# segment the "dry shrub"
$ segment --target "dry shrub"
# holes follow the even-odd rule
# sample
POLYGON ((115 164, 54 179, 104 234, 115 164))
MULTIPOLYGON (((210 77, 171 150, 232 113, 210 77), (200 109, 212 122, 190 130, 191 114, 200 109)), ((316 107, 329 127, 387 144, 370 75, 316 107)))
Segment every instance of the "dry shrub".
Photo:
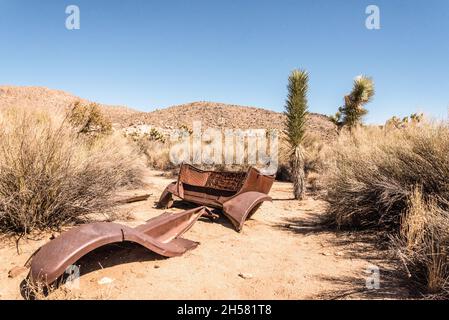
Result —
POLYGON ((133 141, 137 146, 138 152, 145 157, 147 166, 154 169, 159 170, 166 171, 170 170, 174 168, 174 166, 171 162, 169 157, 170 145, 166 141, 162 141, 158 139, 154 140, 149 137, 145 135, 141 137, 133 137, 133 141))
POLYGON ((449 212, 437 205, 437 201, 434 199, 424 200, 421 189, 417 188, 410 197, 407 212, 402 221, 401 228, 399 236, 395 237, 394 244, 396 249, 403 260, 411 278, 422 288, 424 292, 432 297, 443 298, 449 297, 449 251, 449 212))
POLYGON ((432 196, 438 200, 438 204, 445 208, 449 200, 449 136, 449 126, 442 124, 423 124, 400 130, 386 131, 376 127, 355 129, 352 134, 343 132, 332 151, 327 157, 332 160, 327 163, 326 184, 328 190, 326 197, 330 204, 328 221, 340 227, 379 227, 385 230, 399 230, 401 215, 407 207, 408 199, 416 186, 421 186, 424 198, 432 196))
POLYGON ((23 109, 13 108, 2 111, 0 115, 0 231, 25 234, 37 229, 58 228, 66 224, 79 221, 91 214, 108 210, 113 204, 110 200, 117 189, 126 185, 134 185, 140 183, 140 170, 134 154, 115 134, 87 142, 87 137, 79 134, 75 128, 68 123, 67 118, 39 110, 29 111, 23 109))
POLYGON ((107 119, 103 114, 99 105, 95 103, 83 104, 78 101, 71 107, 69 112, 68 119, 71 125, 75 127, 79 134, 93 135, 97 136, 99 135, 110 134, 112 131, 112 125, 111 121, 107 119))
POLYGON ((392 247, 396 251, 406 267, 409 277, 413 279, 415 284, 426 293, 436 297, 448 297, 448 287, 449 268, 448 259, 449 225, 449 128, 447 124, 427 123, 408 127, 400 130, 384 130, 380 128, 359 128, 351 133, 343 133, 329 156, 330 161, 327 165, 327 199, 330 204, 327 222, 342 228, 373 228, 380 234, 388 234, 393 240, 392 247))

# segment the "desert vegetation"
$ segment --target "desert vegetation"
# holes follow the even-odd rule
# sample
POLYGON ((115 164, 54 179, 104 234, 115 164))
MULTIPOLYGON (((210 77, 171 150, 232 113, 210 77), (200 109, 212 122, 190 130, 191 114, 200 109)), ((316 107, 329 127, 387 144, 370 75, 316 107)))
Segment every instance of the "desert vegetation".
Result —
POLYGON ((284 134, 285 132, 286 141, 289 147, 289 155, 291 160, 290 164, 292 173, 293 187, 293 191, 295 199, 303 199, 305 195, 305 179, 304 164, 305 160, 303 143, 306 132, 305 131, 306 124, 308 113, 307 97, 308 85, 308 73, 303 70, 294 70, 289 77, 288 86, 288 95, 285 108, 286 121, 284 134))
POLYGON ((85 220, 94 213, 107 213, 113 206, 111 198, 119 188, 140 183, 140 167, 137 154, 121 136, 100 129, 102 135, 92 140, 92 134, 100 124, 109 127, 95 106, 83 107, 78 104, 71 114, 48 112, 48 110, 17 108, 6 108, 1 110, 0 119, 0 231, 6 233, 27 234, 37 230, 52 229, 85 220))
POLYGON ((351 130, 362 123, 363 117, 369 112, 363 107, 373 99, 375 92, 373 80, 369 77, 363 75, 355 78, 352 91, 344 97, 344 105, 338 109, 338 112, 331 118, 333 122, 337 124, 339 128, 345 127, 351 130))
MULTIPOLYGON (((368 113, 367 104, 374 99, 374 81, 367 76, 357 77, 354 81, 352 90, 344 99, 344 104, 331 122, 329 117, 308 113, 307 96, 307 72, 295 71, 290 76, 285 113, 259 113, 258 109, 248 109, 245 118, 250 116, 257 125, 274 124, 269 130, 280 130, 278 180, 294 182, 295 198, 308 200, 322 197, 328 204, 321 222, 335 230, 350 230, 355 236, 360 229, 376 235, 380 243, 388 245, 404 275, 426 298, 449 298, 449 275, 448 251, 449 235, 449 123, 428 121, 423 114, 416 113, 406 117, 392 117, 383 126, 365 125, 362 118, 368 113)), ((150 168, 164 171, 171 179, 178 168, 170 160, 170 149, 173 143, 167 134, 168 130, 177 129, 192 133, 192 129, 178 118, 170 128, 168 124, 180 107, 157 111, 146 116, 152 119, 160 115, 164 125, 141 123, 149 130, 143 134, 124 134, 127 119, 139 117, 139 112, 126 113, 118 125, 105 116, 105 106, 64 96, 65 107, 56 108, 34 107, 14 107, 13 99, 0 108, 0 233, 22 236, 37 231, 56 229, 98 218, 103 213, 109 219, 115 205, 113 199, 116 193, 124 188, 141 185, 142 163, 150 168)), ((185 106, 184 115, 190 120, 208 120, 214 110, 201 103, 185 106), (202 115, 201 119, 193 118, 197 114, 202 115)), ((225 118, 223 123, 215 119, 211 126, 223 129, 237 127, 232 122, 243 107, 233 106, 228 113, 222 105, 214 105, 225 118)), ((247 170, 247 164, 227 166, 202 164, 203 169, 247 170)), ((209 142, 203 141, 206 148, 209 142)))
POLYGON ((448 294, 447 282, 449 275, 449 266, 447 253, 449 232, 447 226, 449 215, 449 127, 447 123, 416 122, 400 129, 372 127, 359 127, 351 132, 343 132, 330 152, 326 171, 323 176, 327 190, 326 199, 329 203, 329 213, 325 221, 339 228, 350 229, 372 229, 390 239, 391 247, 403 263, 405 273, 418 284, 424 293, 447 298, 448 294))
POLYGON ((109 120, 104 117, 99 105, 95 103, 84 104, 77 100, 70 109, 68 115, 68 120, 71 125, 75 128, 78 134, 82 134, 97 137, 101 135, 106 135, 112 133, 112 124, 109 120))

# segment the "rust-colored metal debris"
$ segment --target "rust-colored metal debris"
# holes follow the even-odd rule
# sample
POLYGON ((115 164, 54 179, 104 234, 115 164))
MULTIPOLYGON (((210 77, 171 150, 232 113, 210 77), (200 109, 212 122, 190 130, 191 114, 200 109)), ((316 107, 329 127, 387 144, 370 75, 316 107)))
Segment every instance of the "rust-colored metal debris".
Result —
POLYGON ((275 178, 274 175, 264 175, 255 168, 251 168, 246 172, 208 171, 204 171, 187 164, 183 164, 180 169, 178 180, 168 185, 162 194, 157 207, 164 208, 168 208, 172 206, 173 202, 173 195, 189 202, 221 209, 223 213, 231 222, 238 231, 242 229, 244 222, 253 215, 263 202, 272 200, 268 194, 273 184, 275 178))
MULTIPOLYGON (((173 202, 173 195, 201 206, 197 208, 178 213, 165 213, 135 228, 109 222, 93 223, 73 228, 48 243, 39 249, 31 259, 31 268, 29 276, 32 282, 50 285, 63 275, 67 268, 89 252, 108 244, 127 241, 139 244, 151 251, 166 257, 172 257, 181 255, 187 251, 196 248, 199 243, 182 238, 181 235, 191 228, 200 216, 204 216, 212 219, 216 219, 216 214, 211 212, 206 206, 221 209, 239 232, 242 228, 244 223, 260 206, 263 202, 273 200, 268 195, 274 181, 274 176, 265 175, 256 169, 251 167, 247 172, 228 172, 204 171, 184 163, 181 167, 177 181, 167 186, 159 200, 158 207, 170 207, 173 202)), ((145 200, 149 197, 145 196, 129 200, 134 201, 145 200)))
POLYGON ((200 216, 209 214, 207 207, 201 207, 179 213, 165 213, 135 228, 131 228, 120 224, 105 222, 86 224, 71 229, 45 245, 39 249, 31 261, 30 278, 32 282, 37 283, 51 284, 61 276, 69 266, 91 251, 108 244, 127 241, 139 244, 151 251, 166 257, 172 257, 181 255, 187 251, 196 248, 199 243, 182 238, 181 235, 191 228, 200 216))
POLYGON ((122 199, 116 201, 117 204, 127 204, 136 202, 145 201, 149 199, 149 197, 153 194, 143 194, 145 195, 140 195, 126 198, 122 199))

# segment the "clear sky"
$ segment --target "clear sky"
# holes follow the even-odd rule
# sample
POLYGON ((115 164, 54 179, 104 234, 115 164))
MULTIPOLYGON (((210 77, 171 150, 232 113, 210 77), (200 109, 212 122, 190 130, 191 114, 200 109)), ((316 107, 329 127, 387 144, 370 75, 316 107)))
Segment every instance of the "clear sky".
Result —
POLYGON ((446 117, 449 104, 449 0, 268 0, 131 0, 127 1, 101 0, 0 0, 0 84, 44 86, 68 91, 81 97, 108 104, 120 104, 148 111, 160 107, 201 100, 256 106, 279 111, 283 110, 288 73, 295 68, 304 68, 310 72, 310 111, 332 115, 343 102, 343 96, 351 89, 353 78, 361 73, 374 77, 377 91, 374 101, 367 106, 370 112, 367 122, 380 123, 393 115, 403 116, 420 110, 439 118, 446 117), (81 30, 69 30, 65 29, 66 7, 72 4, 78 5, 81 12, 81 30), (365 8, 373 3, 380 8, 381 30, 368 30, 365 26, 365 8))

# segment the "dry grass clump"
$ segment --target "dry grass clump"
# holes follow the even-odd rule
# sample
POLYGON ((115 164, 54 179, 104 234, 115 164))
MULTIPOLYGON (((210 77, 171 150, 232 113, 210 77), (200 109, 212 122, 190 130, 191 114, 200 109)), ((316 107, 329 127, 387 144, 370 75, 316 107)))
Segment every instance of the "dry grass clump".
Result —
POLYGON ((343 133, 329 156, 330 160, 327 165, 326 185, 328 189, 326 197, 330 204, 327 222, 341 228, 373 228, 393 238, 392 247, 399 255, 410 278, 416 281, 424 293, 436 296, 448 296, 449 263, 448 259, 449 227, 449 130, 448 124, 434 124, 426 123, 397 130, 386 130, 379 128, 359 128, 351 133, 343 133))
POLYGON ((139 183, 141 173, 132 150, 122 142, 118 136, 111 135, 93 140, 81 134, 68 122, 66 117, 37 110, 32 111, 16 108, 10 108, 0 112, 0 231, 25 234, 37 229, 57 228, 68 223, 77 222, 95 212, 104 212, 113 206, 110 199, 118 188, 139 183))
POLYGON ((343 133, 328 157, 332 160, 327 163, 326 184, 328 189, 327 198, 330 204, 330 221, 341 227, 380 227, 385 230, 398 230, 400 222, 401 215, 407 207, 408 199, 417 185, 421 187, 425 199, 433 195, 444 208, 449 200, 449 135, 449 127, 444 124, 423 124, 400 130, 386 131, 377 127, 367 128, 359 128, 351 133, 343 133))
POLYGON ((409 205, 402 221, 400 233, 395 239, 393 243, 398 253, 403 260, 409 274, 409 277, 417 283, 429 297, 442 298, 449 298, 449 211, 441 208, 435 199, 424 200, 422 192, 418 187, 410 197, 409 205))
POLYGON ((135 141, 137 144, 139 150, 145 157, 148 166, 154 169, 158 170, 167 171, 175 168, 175 166, 171 163, 169 154, 170 150, 170 145, 166 141, 154 140, 145 137, 139 139, 135 141))

